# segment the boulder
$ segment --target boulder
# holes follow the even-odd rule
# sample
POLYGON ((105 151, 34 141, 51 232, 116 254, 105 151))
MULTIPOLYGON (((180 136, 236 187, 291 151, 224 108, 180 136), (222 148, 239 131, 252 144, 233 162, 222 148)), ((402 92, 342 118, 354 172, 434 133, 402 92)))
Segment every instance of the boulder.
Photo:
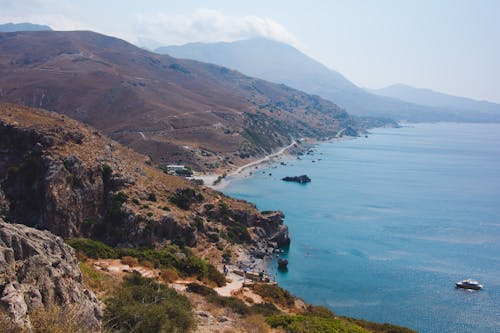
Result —
POLYGON ((30 312, 54 306, 68 307, 75 306, 78 318, 83 319, 89 331, 99 329, 102 316, 102 311, 95 295, 84 287, 82 283, 82 278, 73 249, 64 243, 62 239, 47 231, 40 231, 23 225, 6 223, 0 217, 0 308, 18 325, 29 329, 31 325, 28 316, 30 312))

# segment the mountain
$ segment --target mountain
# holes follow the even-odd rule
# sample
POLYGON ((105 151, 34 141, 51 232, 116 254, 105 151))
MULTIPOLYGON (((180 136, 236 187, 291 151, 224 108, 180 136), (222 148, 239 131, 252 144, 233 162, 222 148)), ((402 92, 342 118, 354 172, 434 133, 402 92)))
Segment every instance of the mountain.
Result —
POLYGON ((7 23, 5 24, 0 24, 0 32, 7 32, 28 31, 48 31, 52 30, 49 26, 45 25, 41 25, 29 23, 7 23))
POLYGON ((486 101, 480 101, 472 99, 450 95, 434 91, 429 89, 417 88, 402 84, 396 84, 380 89, 370 91, 374 93, 383 96, 400 99, 412 103, 438 108, 465 113, 475 113, 478 118, 485 117, 496 117, 500 118, 500 104, 493 103, 486 101))
MULTIPOLYGON (((399 120, 418 121, 465 121, 476 120, 476 114, 466 114, 445 108, 423 105, 411 100, 405 100, 374 94, 355 85, 339 73, 328 68, 289 45, 265 39, 253 39, 226 43, 195 43, 178 46, 169 46, 156 49, 159 54, 168 54, 175 57, 199 60, 233 68, 249 75, 278 83, 282 83, 311 94, 315 94, 332 101, 354 115, 381 117, 387 117, 399 120)), ((486 120, 500 119, 500 116, 486 118, 478 114, 477 117, 486 120)))
MULTIPOLYGON (((331 102, 285 86, 246 76, 227 68, 191 60, 179 60, 166 55, 159 55, 136 47, 119 39, 87 31, 65 32, 30 32, 0 33, 0 100, 55 111, 94 126, 113 138, 163 163, 185 163, 198 170, 221 168, 233 164, 242 164, 244 158, 266 154, 301 137, 321 138, 334 136, 344 129, 351 129, 357 125, 346 112, 331 102)), ((344 133, 357 133, 354 129, 344 133)))

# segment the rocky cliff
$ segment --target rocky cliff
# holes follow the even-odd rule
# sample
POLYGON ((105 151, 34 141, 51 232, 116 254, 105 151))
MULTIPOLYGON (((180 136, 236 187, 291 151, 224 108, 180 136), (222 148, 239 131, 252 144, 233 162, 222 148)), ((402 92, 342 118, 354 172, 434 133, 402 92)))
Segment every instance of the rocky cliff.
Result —
POLYGON ((283 215, 278 213, 265 215, 260 214, 254 205, 229 198, 220 193, 191 182, 180 177, 168 175, 153 166, 149 158, 136 153, 105 137, 94 129, 64 116, 49 112, 6 104, 0 104, 0 194, 0 207, 8 220, 47 230, 64 237, 87 237, 100 240, 112 245, 129 246, 158 246, 169 243, 204 248, 214 242, 220 250, 230 244, 238 243, 256 247, 266 247, 287 244, 289 240, 287 228, 283 223, 283 215))
POLYGON ((0 310, 6 313, 17 325, 30 328, 29 314, 38 310, 55 306, 70 307, 74 304, 75 316, 82 319, 86 330, 99 329, 102 312, 96 296, 82 285, 82 278, 73 249, 64 243, 62 239, 46 231, 40 231, 23 225, 6 223, 0 217, 0 310))

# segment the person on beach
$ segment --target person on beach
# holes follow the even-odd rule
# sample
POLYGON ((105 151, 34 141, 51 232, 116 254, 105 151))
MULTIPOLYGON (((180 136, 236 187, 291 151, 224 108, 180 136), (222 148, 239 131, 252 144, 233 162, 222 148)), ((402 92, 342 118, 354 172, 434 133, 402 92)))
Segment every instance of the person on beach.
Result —
POLYGON ((226 277, 228 273, 228 269, 226 265, 224 265, 223 268, 223 272, 226 277))
POLYGON ((264 273, 265 275, 264 270, 262 270, 259 274, 259 280, 262 282, 264 279, 264 273))

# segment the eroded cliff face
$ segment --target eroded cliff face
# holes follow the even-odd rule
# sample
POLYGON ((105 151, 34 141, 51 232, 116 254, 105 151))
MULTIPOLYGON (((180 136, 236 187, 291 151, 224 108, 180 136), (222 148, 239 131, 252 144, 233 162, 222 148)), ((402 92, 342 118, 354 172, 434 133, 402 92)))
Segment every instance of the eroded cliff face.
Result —
POLYGON ((47 231, 40 231, 23 225, 6 223, 0 217, 0 307, 18 326, 30 328, 29 314, 44 308, 46 309, 55 306, 70 307, 74 305, 75 315, 84 319, 87 331, 99 329, 102 316, 102 311, 96 296, 82 285, 82 278, 73 249, 66 245, 63 240, 47 231))
POLYGON ((48 230, 62 237, 86 237, 100 240, 112 245, 125 246, 160 246, 167 243, 174 243, 194 247, 214 243, 220 248, 232 242, 247 244, 257 249, 289 244, 288 230, 283 223, 283 213, 260 214, 254 205, 227 197, 220 193, 175 176, 167 175, 153 166, 148 158, 136 153, 105 137, 91 128, 68 118, 54 113, 0 103, 0 209, 9 221, 48 230))

